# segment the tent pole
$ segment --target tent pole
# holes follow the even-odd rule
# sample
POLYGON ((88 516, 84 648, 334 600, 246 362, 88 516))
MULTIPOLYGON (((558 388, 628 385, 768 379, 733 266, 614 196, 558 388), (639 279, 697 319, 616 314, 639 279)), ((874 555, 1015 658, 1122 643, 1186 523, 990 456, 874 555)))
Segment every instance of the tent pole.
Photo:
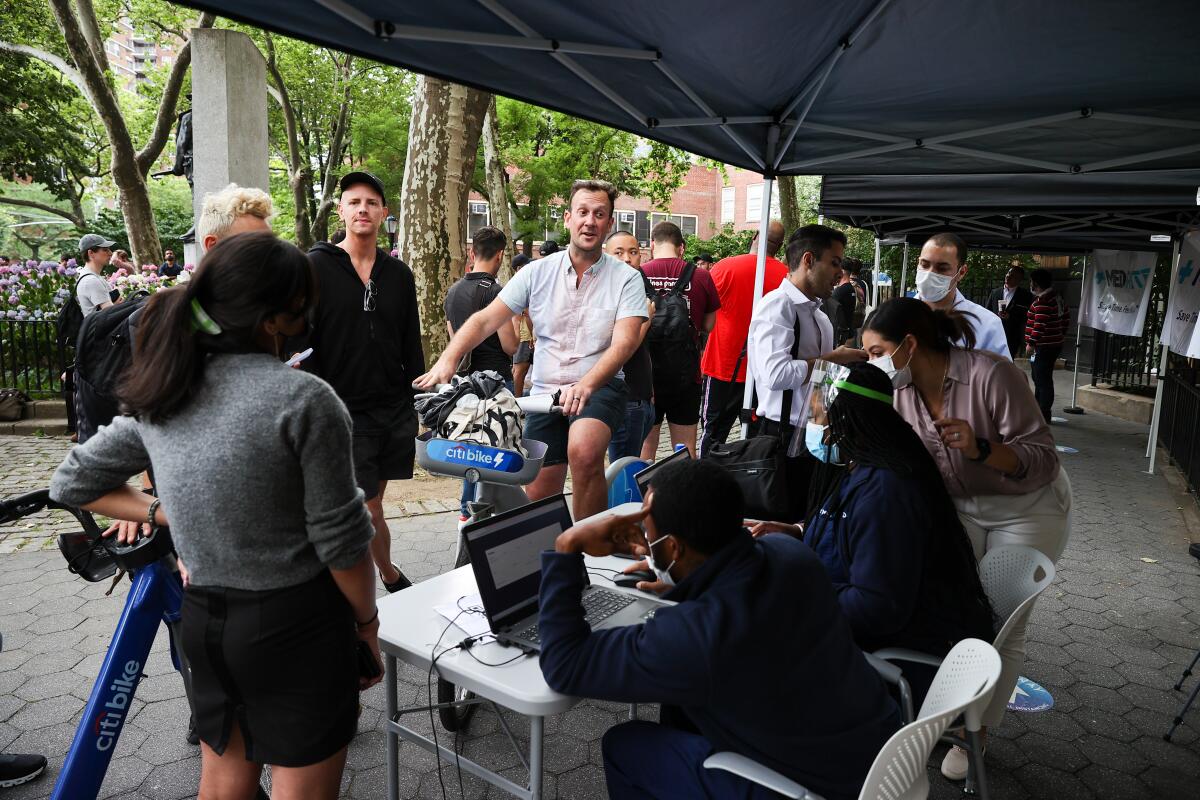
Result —
POLYGON ((1081 279, 1080 301, 1077 308, 1077 330, 1074 348, 1074 362, 1071 406, 1063 408, 1064 412, 1070 414, 1084 414, 1085 410, 1077 405, 1077 392, 1079 372, 1079 364, 1081 348, 1082 310, 1082 303, 1088 277, 1088 265, 1089 253, 1084 253, 1084 264, 1081 279))
POLYGON ((902 273, 899 290, 899 294, 895 294, 896 297, 906 297, 905 290, 909 252, 909 244, 906 238, 903 249, 902 273))
POLYGON ((874 263, 872 273, 872 300, 871 305, 873 309, 878 306, 878 280, 881 269, 881 242, 877 235, 874 241, 874 263))
MULTIPOLYGON (((767 177, 764 186, 760 217, 760 228, 758 234, 758 245, 754 286, 754 296, 751 319, 764 292, 766 250, 770 220, 770 206, 774 181, 774 177, 767 177)), ((746 376, 742 408, 748 410, 753 410, 752 405, 754 390, 754 379, 749 367, 751 355, 747 349, 746 366, 746 376)), ((746 439, 749 434, 749 422, 743 422, 741 426, 741 436, 746 439)), ((731 378, 736 383, 736 373, 731 378)))
MULTIPOLYGON (((1168 362, 1169 346, 1160 342, 1161 355, 1157 378, 1156 392, 1146 456, 1150 459, 1148 474, 1155 474, 1157 455, 1157 437, 1160 424, 1164 389, 1164 380, 1168 362)), ((1182 236, 1177 233, 1174 238, 1172 262, 1169 275, 1168 292, 1165 301, 1164 315, 1170 308, 1170 295, 1174 285, 1179 266, 1181 252, 1182 236)))

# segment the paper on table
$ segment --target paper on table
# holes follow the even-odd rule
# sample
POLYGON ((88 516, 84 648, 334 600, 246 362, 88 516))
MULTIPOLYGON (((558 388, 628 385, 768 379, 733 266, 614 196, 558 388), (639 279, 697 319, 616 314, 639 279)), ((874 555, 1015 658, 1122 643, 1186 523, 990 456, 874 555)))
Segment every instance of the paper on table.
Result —
POLYGON ((483 608, 481 597, 477 594, 463 596, 455 600, 437 605, 434 610, 470 636, 480 636, 491 632, 491 628, 483 608))

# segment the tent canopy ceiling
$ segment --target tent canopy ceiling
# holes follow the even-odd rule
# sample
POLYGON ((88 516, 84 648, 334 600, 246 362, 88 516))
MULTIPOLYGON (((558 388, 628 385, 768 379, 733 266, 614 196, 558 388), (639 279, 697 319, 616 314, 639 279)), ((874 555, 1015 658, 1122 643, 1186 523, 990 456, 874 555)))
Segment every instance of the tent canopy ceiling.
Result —
POLYGON ((1130 168, 1169 169, 1200 167, 1200 48, 1195 47, 1196 0, 1147 0, 1133 7, 1125 0, 972 0, 845 0, 839 2, 747 0, 733 7, 725 0, 616 0, 589 5, 533 0, 445 0, 423 3, 378 0, 183 0, 188 4, 302 39, 584 117, 763 174, 859 174, 1093 172, 1130 168))
POLYGON ((827 176, 823 182, 820 210, 826 218, 873 231, 879 238, 902 239, 918 245, 935 232, 950 230, 962 235, 974 248, 1077 252, 1099 248, 1126 249, 1170 249, 1170 242, 1151 242, 1149 237, 1175 234, 1200 225, 1200 170, 1166 170, 1072 175, 1057 174, 1011 175, 999 174, 945 175, 827 176))

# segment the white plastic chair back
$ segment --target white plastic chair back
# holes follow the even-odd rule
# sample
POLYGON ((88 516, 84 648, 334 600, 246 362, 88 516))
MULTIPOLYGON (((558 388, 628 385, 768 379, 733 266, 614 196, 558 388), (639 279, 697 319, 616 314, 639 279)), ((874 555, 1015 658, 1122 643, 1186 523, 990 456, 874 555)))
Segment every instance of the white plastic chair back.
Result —
POLYGON ((991 645, 978 639, 966 639, 958 643, 946 656, 934 679, 916 720, 902 728, 888 740, 873 763, 860 794, 860 800, 915 800, 927 798, 929 790, 927 764, 931 752, 948 726, 969 708, 981 713, 991 699, 1001 668, 999 655, 991 645))
POLYGON ((1004 545, 989 550, 980 561, 978 566, 981 583, 998 618, 1007 621, 1027 599, 1038 594, 1050 585, 1055 575, 1055 569, 1050 559, 1039 551, 1031 547, 1020 545, 1004 545), (1040 567, 1042 574, 1041 578, 1036 577, 1040 567))

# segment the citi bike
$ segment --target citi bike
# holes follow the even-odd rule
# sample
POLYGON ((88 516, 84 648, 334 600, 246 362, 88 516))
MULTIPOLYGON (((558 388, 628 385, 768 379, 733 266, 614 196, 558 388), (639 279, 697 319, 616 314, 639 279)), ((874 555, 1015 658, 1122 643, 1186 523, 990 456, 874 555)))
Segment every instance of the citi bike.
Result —
MULTIPOLYGON (((161 528, 127 546, 101 536, 103 531, 88 512, 51 501, 48 488, 0 501, 0 525, 51 508, 68 513, 80 524, 81 530, 60 535, 57 540, 69 570, 90 582, 110 580, 121 570, 131 577, 123 611, 56 783, 50 800, 94 800, 100 791, 112 757, 127 718, 160 624, 167 626, 172 662, 187 686, 187 673, 182 656, 179 633, 183 595, 183 585, 169 529, 161 528)), ((268 797, 260 785, 258 797, 264 800, 268 797)))
MULTIPOLYGON (((524 487, 535 478, 542 466, 547 447, 543 442, 522 438, 525 452, 436 437, 433 431, 426 431, 416 439, 416 461, 429 474, 463 479, 475 486, 475 499, 468 503, 468 524, 523 506, 530 502, 524 487)), ((437 687, 437 709, 442 726, 451 733, 465 728, 478 706, 473 694, 439 677, 437 687)), ((626 457, 611 464, 606 471, 609 507, 642 500, 632 476, 649 465, 638 458, 626 457)), ((558 403, 558 394, 521 397, 515 400, 523 415, 534 413, 563 413, 558 403)), ((458 568, 470 563, 464 537, 459 534, 454 566, 458 568)), ((432 392, 417 397, 432 397, 432 392)))

